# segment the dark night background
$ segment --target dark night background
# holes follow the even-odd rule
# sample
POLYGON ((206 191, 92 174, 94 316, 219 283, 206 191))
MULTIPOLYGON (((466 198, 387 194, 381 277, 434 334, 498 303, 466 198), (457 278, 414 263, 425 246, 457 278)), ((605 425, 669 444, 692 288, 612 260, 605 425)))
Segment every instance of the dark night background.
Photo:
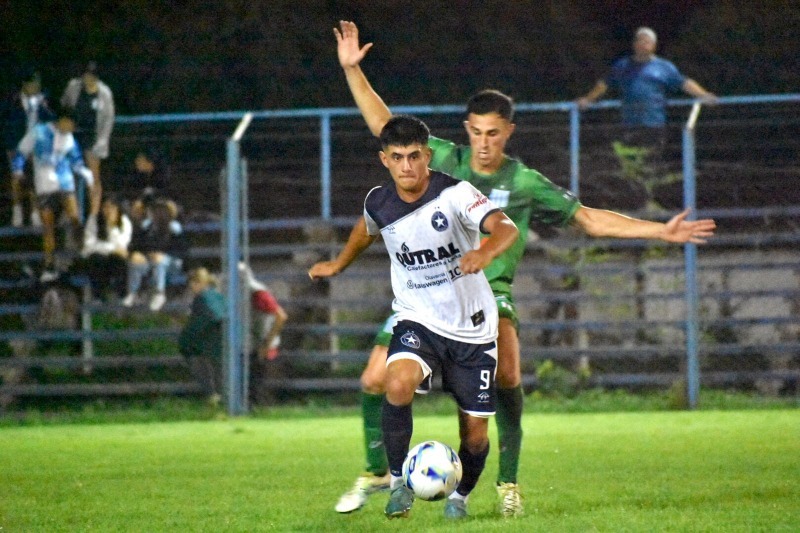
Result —
POLYGON ((46 91, 57 98, 69 78, 79 73, 88 59, 98 60, 102 78, 113 89, 119 114, 347 106, 353 105, 337 63, 332 28, 338 19, 352 19, 360 25, 362 40, 376 43, 363 66, 377 88, 393 104, 431 104, 462 103, 473 91, 490 85, 513 95, 517 101, 567 101, 587 92, 613 59, 629 51, 632 32, 640 25, 652 26, 659 35, 659 54, 673 61, 686 74, 719 95, 797 92, 800 85, 800 0, 739 1, 659 0, 650 2, 623 0, 588 2, 573 0, 534 2, 453 0, 446 2, 424 1, 385 2, 356 0, 179 2, 46 0, 39 3, 3 0, 0 5, 1 88, 4 94, 18 87, 18 68, 33 64, 41 70, 46 91))

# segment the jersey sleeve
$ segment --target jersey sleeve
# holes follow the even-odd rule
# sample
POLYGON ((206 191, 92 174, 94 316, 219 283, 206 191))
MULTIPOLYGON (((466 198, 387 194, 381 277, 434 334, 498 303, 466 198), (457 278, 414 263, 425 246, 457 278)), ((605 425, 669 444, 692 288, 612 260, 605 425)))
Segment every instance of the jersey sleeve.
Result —
POLYGON ((253 292, 251 298, 252 306, 254 309, 263 313, 272 314, 277 313, 280 306, 275 298, 269 291, 263 290, 258 290, 253 292))
POLYGON ((468 225, 480 231, 485 218, 492 213, 500 209, 483 194, 472 185, 464 180, 453 188, 455 189, 454 202, 456 203, 462 218, 468 225))
POLYGON ((370 196, 376 193, 376 191, 380 189, 380 187, 374 187, 367 195, 364 202, 364 207, 363 214, 366 224, 367 233, 372 236, 380 234, 380 226, 373 218, 369 213, 367 206, 370 200, 370 196))
POLYGON ((663 60, 663 66, 666 77, 666 83, 669 89, 676 92, 681 90, 686 78, 673 63, 667 60, 663 60))
POLYGON ((604 80, 607 86, 614 89, 619 89, 619 86, 621 73, 624 69, 626 61, 626 58, 620 58, 612 63, 611 67, 609 71, 604 80))
POLYGON ((528 194, 532 200, 531 220, 548 225, 557 226, 565 226, 570 222, 581 205, 577 197, 567 190, 555 184, 542 174, 532 169, 526 169, 524 182, 528 194))
POLYGON ((462 162, 466 154, 464 150, 453 142, 430 136, 429 139, 429 146, 432 152, 432 156, 430 166, 433 170, 439 171, 450 175, 454 174, 456 169, 462 162))

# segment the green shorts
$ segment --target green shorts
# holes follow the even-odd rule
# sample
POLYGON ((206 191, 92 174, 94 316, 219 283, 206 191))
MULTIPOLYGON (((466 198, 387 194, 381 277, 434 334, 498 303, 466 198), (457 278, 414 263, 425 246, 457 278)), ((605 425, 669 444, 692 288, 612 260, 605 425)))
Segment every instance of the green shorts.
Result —
POLYGON ((383 325, 381 329, 376 335, 373 342, 373 345, 382 346, 388 347, 390 343, 393 332, 393 329, 396 322, 396 318, 394 314, 387 318, 383 325))
POLYGON ((519 332, 519 319, 514 301, 510 291, 499 290, 493 286, 493 291, 498 309, 499 318, 506 318, 512 321, 515 329, 519 332))

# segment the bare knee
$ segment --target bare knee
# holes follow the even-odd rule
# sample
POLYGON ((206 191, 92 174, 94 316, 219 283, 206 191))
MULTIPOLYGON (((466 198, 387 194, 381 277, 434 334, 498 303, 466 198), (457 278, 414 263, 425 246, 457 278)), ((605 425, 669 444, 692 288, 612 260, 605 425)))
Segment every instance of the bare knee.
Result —
POLYGON ((462 412, 460 414, 460 429, 461 445, 467 449, 471 454, 477 454, 485 450, 489 443, 488 432, 488 419, 484 418, 473 417, 462 412))
POLYGON ((367 366, 361 374, 361 383, 362 391, 371 394, 383 394, 385 391, 385 386, 387 373, 386 362, 388 347, 377 345, 373 347, 367 366))
POLYGON ((385 372, 377 372, 367 367, 360 378, 362 391, 371 394, 383 394, 385 391, 385 372))
POLYGON ((392 362, 387 368, 385 384, 386 396, 387 401, 394 405, 407 405, 411 403, 416 389, 423 378, 423 372, 418 362, 408 359, 401 359, 392 362))

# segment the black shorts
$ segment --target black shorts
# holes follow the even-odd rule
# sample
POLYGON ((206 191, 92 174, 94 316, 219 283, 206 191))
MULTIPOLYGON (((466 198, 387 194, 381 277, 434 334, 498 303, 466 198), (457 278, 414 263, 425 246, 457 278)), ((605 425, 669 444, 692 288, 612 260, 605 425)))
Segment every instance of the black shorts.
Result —
POLYGON ((406 320, 402 320, 395 325, 389 346, 387 364, 399 359, 411 359, 417 361, 423 369, 424 378, 416 392, 424 393, 430 390, 431 377, 436 373, 441 373, 443 389, 453 396, 461 410, 472 416, 483 417, 495 415, 495 377, 497 361, 497 343, 473 344, 456 341, 437 334, 418 323, 406 320))
POLYGON ((63 206, 65 199, 74 194, 74 192, 60 191, 55 191, 57 192, 37 195, 37 203, 40 210, 48 209, 55 212, 63 206))

